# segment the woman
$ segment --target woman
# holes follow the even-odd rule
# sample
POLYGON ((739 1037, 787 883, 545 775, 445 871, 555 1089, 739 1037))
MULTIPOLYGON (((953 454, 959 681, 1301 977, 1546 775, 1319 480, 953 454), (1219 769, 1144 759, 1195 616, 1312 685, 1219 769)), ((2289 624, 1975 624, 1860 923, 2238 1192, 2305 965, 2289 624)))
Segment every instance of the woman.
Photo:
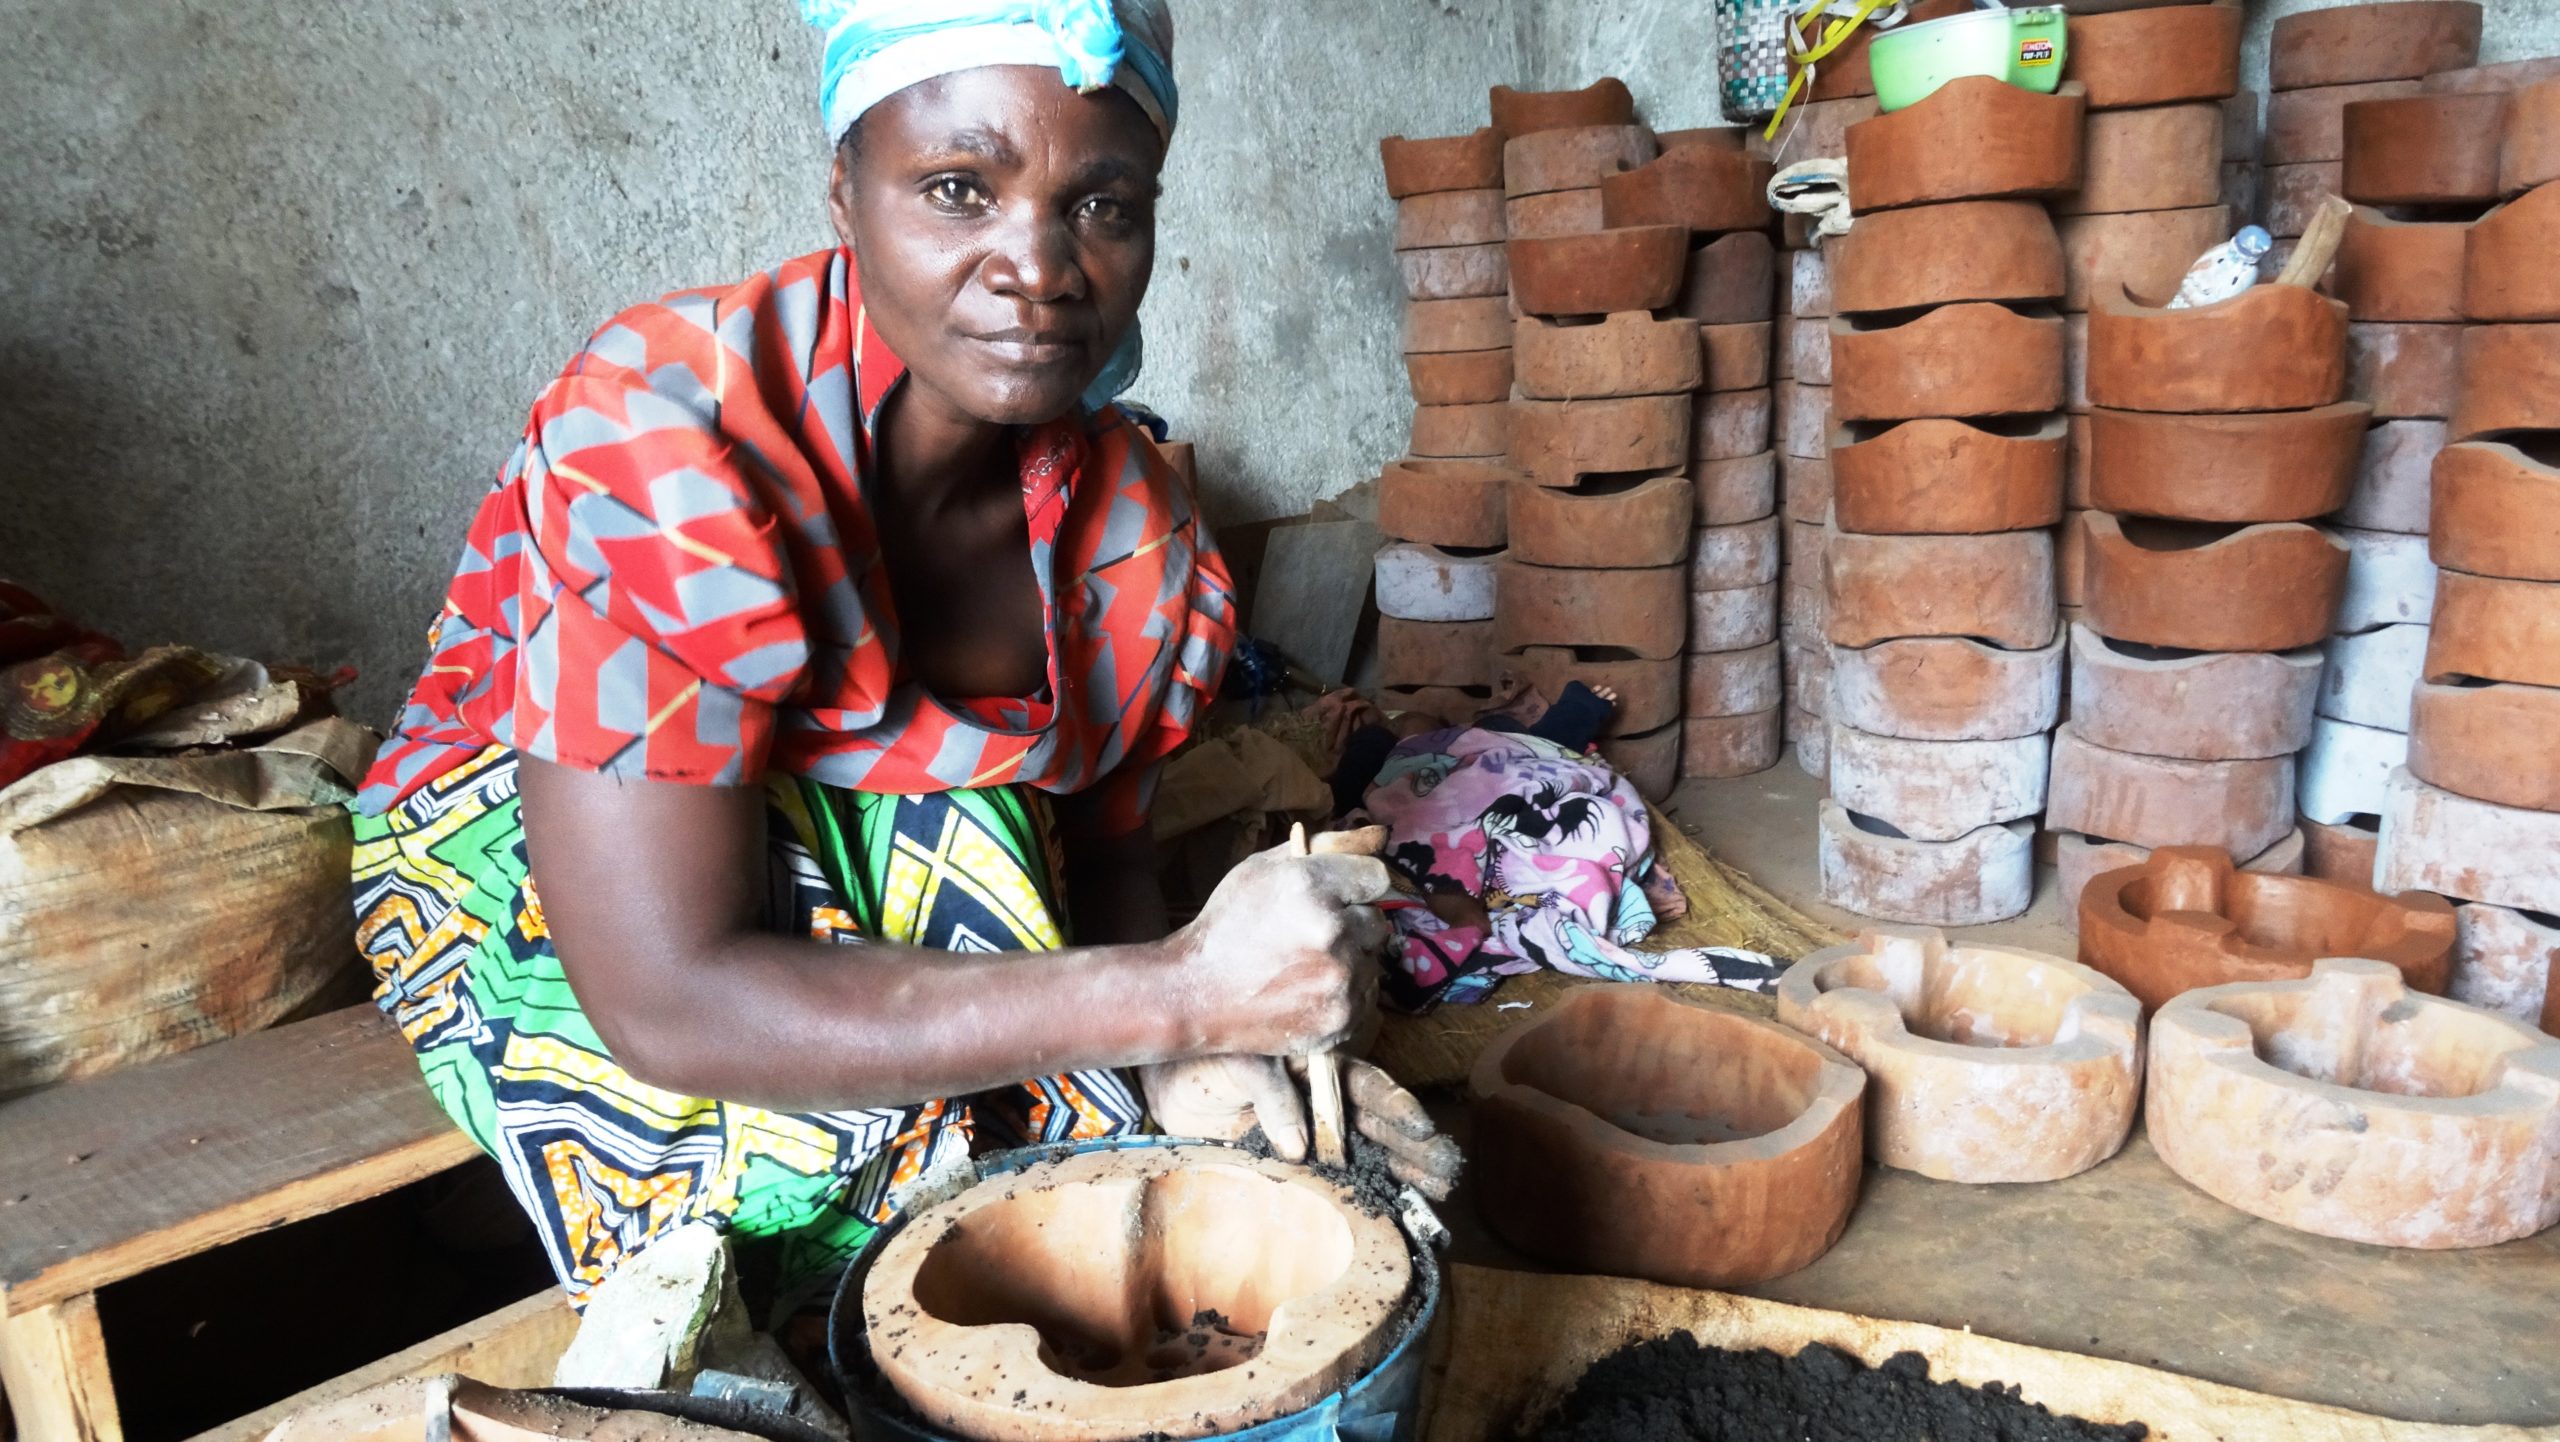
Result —
MULTIPOLYGON (((1261 857, 1231 875, 1195 922, 1169 937, 1145 827, 1151 779, 1213 694, 1232 639, 1230 582, 1184 485, 1111 398, 1135 371, 1137 311, 1151 271, 1157 175, 1176 120, 1170 25, 1157 0, 805 0, 826 35, 824 109, 837 145, 828 196, 840 245, 729 287, 676 294, 609 322, 549 388, 474 523, 421 680, 362 797, 356 864, 360 940, 440 1102, 498 1161, 576 1299, 669 1226, 706 1218, 730 1231, 747 1280, 784 1304, 844 1264, 896 1210, 902 1185, 989 1147, 1161 1127, 1231 1137, 1258 1123, 1284 1155, 1304 1154, 1303 1108, 1278 1060, 1343 1041, 1372 982, 1388 876, 1373 856, 1261 857)), ((1457 1160, 1408 1095, 1368 1069, 1349 1078, 1358 1122, 1410 1181, 1443 1192, 1457 1160)))

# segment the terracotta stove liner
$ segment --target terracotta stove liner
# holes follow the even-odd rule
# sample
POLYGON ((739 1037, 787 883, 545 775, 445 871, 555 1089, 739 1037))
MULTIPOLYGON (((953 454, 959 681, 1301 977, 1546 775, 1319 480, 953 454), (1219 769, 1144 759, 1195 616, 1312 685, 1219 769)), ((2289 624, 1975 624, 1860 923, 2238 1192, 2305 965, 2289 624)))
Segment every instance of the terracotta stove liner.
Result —
POLYGON ((1683 715, 1683 661, 1678 657, 1647 659, 1605 648, 1532 647, 1503 659, 1503 665, 1548 698, 1560 696, 1568 683, 1577 680, 1596 689, 1604 686, 1617 690, 1620 700, 1602 735, 1642 734, 1669 724, 1683 715))
POLYGON ((1512 345, 1513 320, 1507 299, 1494 297, 1411 302, 1407 307, 1401 350, 1407 355, 1506 350, 1512 345))
POLYGON ((2086 512, 2088 613, 2091 626, 2110 639, 2201 651, 2281 651, 2317 644, 2326 635, 2346 583, 2348 547, 2320 528, 2297 522, 2264 523, 2228 530, 2179 523, 2120 518, 2104 511, 2086 512))
POLYGON ((1690 585, 1693 591, 1725 590, 1766 585, 1777 581, 1781 566, 1781 524, 1774 515, 1754 521, 1696 530, 1690 540, 1690 585))
POLYGON ((2443 448, 2434 465, 2430 555, 2440 567, 2486 577, 2543 582, 2560 581, 2560 527, 2552 523, 2560 511, 2560 457, 2546 442, 2527 447, 2506 441, 2467 441, 2443 448))
POLYGON ((2560 913, 2560 813, 2502 806, 2434 787, 2403 768, 2387 778, 2375 874, 2377 887, 2426 891, 2533 912, 2560 913))
POLYGON ((1783 703, 1785 693, 1779 645, 1773 641, 1759 646, 1727 652, 1693 654, 1686 656, 1680 715, 1691 719, 1753 715, 1772 710, 1783 703))
POLYGON ((2045 806, 2049 746, 2044 732, 1991 741, 1931 741, 1874 735, 1834 719, 1829 744, 1831 796, 1848 811, 1885 822, 1904 835, 1920 841, 1950 842, 1984 827, 2034 816, 2045 806))
POLYGON ((1775 765, 1783 750, 1783 721, 1780 707, 1773 706, 1760 712, 1736 715, 1686 718, 1681 729, 1678 775, 1685 778, 1718 779, 1754 774, 1775 765))
POLYGON ((1511 198, 1505 203, 1505 223, 1509 239, 1516 241, 1593 233, 1604 228, 1600 191, 1596 186, 1587 189, 1555 192, 1511 198))
POLYGON ((1509 284, 1506 247, 1499 243, 1401 251, 1396 258, 1409 300, 1427 300, 1487 297, 1505 295, 1509 284))
POLYGON ((1504 148, 1504 193, 1510 198, 1599 187, 1605 178, 1652 161, 1658 153, 1654 133, 1640 125, 1597 125, 1548 130, 1509 139, 1504 148))
POLYGON ((2560 585, 2493 578, 2444 568, 2438 573, 2435 605, 2426 660, 2426 674, 2432 679, 2474 678, 2549 687, 2560 686, 2560 585))
POLYGON ((1518 401, 1509 405, 1509 459, 1513 468, 1527 473, 1540 485, 1567 486, 1586 476, 1677 471, 1690 456, 1691 397, 1684 394, 1575 401, 1518 401))
POLYGON ((2346 106, 2343 113, 2343 193, 2358 203, 2406 205, 2484 204, 2500 198, 2499 158, 2509 100, 2504 93, 2422 94, 2407 98, 2366 100, 2346 106))
POLYGON ((1524 484, 1509 488, 1507 532, 1515 539, 1509 553, 1514 559, 1536 565, 1585 568, 1666 566, 1679 562, 1689 551, 1689 525, 1695 506, 1692 483, 1684 475, 1658 475, 1583 491, 1524 484))
POLYGON ((2539 1023, 2550 1000, 2555 962, 2560 962, 2560 922, 2503 907, 2467 902, 2456 904, 2457 936, 2447 993, 2450 998, 2531 1024, 2539 1023))
POLYGON ((2349 326, 2349 382, 2351 393, 2369 402, 2377 419, 2446 417, 2455 411, 2464 327, 2458 324, 2357 321, 2349 326))
POLYGON ((1962 637, 1892 638, 1864 648, 1831 647, 1826 652, 1831 674, 1830 713, 1839 722, 1874 735, 1925 741, 1994 741, 2044 735, 2058 720, 2064 667, 2062 638, 2034 650, 2007 650, 1962 637))
POLYGON ((1904 636, 1967 636, 2014 649, 2040 649, 2056 637, 2053 536, 2040 530, 1961 536, 1910 535, 1872 536, 1832 530, 1826 533, 1826 640, 1838 646, 1859 647, 1904 636))
POLYGON ((1775 451, 1764 450, 1756 454, 1712 461, 1692 461, 1697 505, 1694 522, 1701 527, 1733 524, 1770 515, 1777 509, 1779 490, 1779 462, 1775 451))
POLYGON ((2355 207, 2337 253, 2331 284, 2336 295, 2346 303, 2353 321, 2460 323, 2466 319, 2462 289, 2466 248, 2474 226, 2465 222, 2421 222, 2397 220, 2366 204, 2355 207))
POLYGON ((1541 131, 1597 125, 1625 125, 1635 123, 1633 95, 1617 77, 1605 77, 1582 89, 1544 92, 1524 91, 1500 84, 1490 88, 1488 102, 1494 130, 1513 138, 1541 131))
POLYGON ((1513 559, 1502 562, 1497 571, 1496 649, 1508 652, 1531 646, 1615 646, 1644 659, 1663 659, 1680 654, 1686 634, 1689 604, 1685 567, 1677 564, 1646 568, 1578 569, 1536 566, 1513 559))
POLYGON ((2242 10, 2239 5, 2181 4, 2071 17, 2065 80, 2081 82, 2091 109, 2114 109, 2220 99, 2238 90, 2242 10))
POLYGON ((2421 94, 2421 83, 2412 78, 2278 91, 2267 97, 2260 160, 2268 167, 2342 162, 2344 154, 2344 110, 2347 105, 2367 100, 2399 98, 2421 94))
POLYGON ((1532 399, 1564 400, 1681 393, 1697 390, 1703 381, 1703 353, 1696 324, 1683 319, 1657 320, 1645 312, 1622 312, 1595 323, 1559 323, 1528 316, 1516 323, 1513 344, 1515 382, 1520 394, 1532 399))
POLYGON ((2027 91, 1985 75, 1953 78, 1916 104, 1848 127, 1846 155, 1849 188, 1861 217, 1882 210, 1955 201, 2058 195, 2079 189, 2082 178, 2082 132, 2086 107, 2085 88, 2067 83, 2051 95, 2027 91))
POLYGON ((1403 357, 1412 398, 1419 405, 1485 404, 1506 401, 1511 392, 1513 381, 1512 354, 1508 347, 1480 351, 1410 354, 1403 357))
POLYGON ((1490 685, 1494 670, 1494 623, 1487 621, 1459 622, 1419 622, 1381 616, 1377 627, 1376 648, 1381 684, 1399 687, 1480 687, 1490 685))
POLYGON ((1478 459, 1503 456, 1511 443, 1512 407, 1504 402, 1465 405, 1416 407, 1412 417, 1407 451, 1417 457, 1478 459))
POLYGON ((1510 241, 1513 297, 1522 313, 1552 317, 1658 310, 1670 306, 1681 290, 1688 256, 1688 231, 1677 226, 1641 226, 1597 231, 1585 234, 1510 241))
POLYGON ((1658 158, 1625 167, 1598 180, 1606 226, 1678 225, 1701 235, 1765 229, 1771 214, 1765 192, 1774 167, 1767 160, 1735 150, 1706 146, 1684 146, 1664 151, 1658 158))
POLYGON ((2269 81, 2274 90, 2416 78, 2469 66, 2477 60, 2482 26, 2482 6, 2474 0, 2402 0, 2398 3, 2371 3, 2291 14, 2278 19, 2271 34, 2269 81))
POLYGON ((2411 774, 2437 788, 2504 806, 2560 813, 2560 688, 2508 683, 2449 684, 2422 680, 2413 695, 2406 764, 2411 774))
POLYGON ((2304 410, 2203 414, 2097 409, 2089 413, 2089 505, 2109 511, 2203 522, 2240 523, 2311 520, 2339 509, 2350 499, 2366 440, 2371 407, 2360 400, 2304 410))
POLYGON ((2049 829, 2123 841, 2150 848, 2189 845, 2218 846, 2231 855, 2254 856, 2286 836, 2295 821, 2295 770, 2292 756, 2234 760, 2200 761, 2158 757, 2100 747, 2079 736, 2076 723, 2066 723, 2054 732, 2045 824, 2049 829))
POLYGON ((1872 534, 1978 533, 2041 528, 2061 520, 2068 425, 2060 415, 2019 418, 1922 418, 1899 423, 1853 425, 1833 433, 1830 466, 1836 520, 1841 530, 1872 534))
MULTIPOLYGON (((2153 853, 2153 848, 2066 832, 2054 833, 2054 861, 2057 893, 2066 926, 2078 933, 2081 900, 2090 882, 2104 873, 2142 866, 2153 853)), ((2242 871, 2280 875, 2318 874, 2310 871, 2308 822, 2241 864, 2242 871)), ((2369 885, 2371 870, 2369 863, 2357 885, 2369 885)))
POLYGON ((1380 139, 1379 145, 1389 196, 1400 200, 1417 194, 1476 189, 1499 189, 1502 185, 1503 134, 1489 125, 1466 135, 1421 139, 1393 136, 1380 139))
POLYGON ((1478 462, 1407 459, 1386 464, 1380 478, 1379 527, 1387 536, 1447 547, 1486 548, 1502 546, 1506 535, 1506 499, 1510 483, 1526 478, 1503 467, 1478 462))
POLYGON ((2181 310, 2155 309, 2120 293, 2099 296, 2090 316, 2087 394, 2093 405, 2111 409, 2188 413, 2309 409, 2340 401, 2345 383, 2346 306, 2300 286, 2264 284, 2217 303, 2181 310))
POLYGON ((2452 441, 2472 440, 2507 431, 2560 431, 2560 323, 2474 325, 2464 329, 2460 338, 2458 396, 2449 416, 2448 435, 2452 441))
POLYGON ((1835 801, 1825 799, 1818 814, 1818 872, 1823 900, 1861 915, 1891 921, 1938 926, 1975 925, 2015 916, 2028 909, 2034 890, 2033 824, 2023 820, 1984 827, 1952 842, 1931 843, 1901 836, 1872 818, 1855 818, 1835 801))
POLYGON ((1705 325, 1730 325, 1771 320, 1775 310, 1776 252, 1765 232, 1745 231, 1721 237, 1690 252, 1677 305, 1680 313, 1705 325))
POLYGON ((2075 731, 2087 741, 2111 750, 2193 760, 2231 760, 2290 755, 2310 744, 2318 692, 2324 668, 2322 651, 2312 646, 2284 652, 2171 652, 2106 638, 2084 624, 2069 627, 2072 712, 2075 731))
POLYGON ((1779 621, 1777 584, 1692 592, 1688 599, 1689 617, 1686 650, 1693 654, 1740 650, 1762 645, 1777 637, 1779 621))
POLYGON ((2083 184, 2052 203, 2056 214, 2115 213, 2184 209, 2219 203, 2223 152, 2223 109, 2218 103, 2194 103, 2091 113, 2086 124, 2083 184))
POLYGON ((1682 750, 1683 728, 1673 723, 1646 733, 1620 733, 1599 742, 1600 755, 1630 782, 1647 801, 1659 802, 1667 797, 1677 779, 1682 750))
POLYGON ((1963 301, 2046 302, 2060 298, 2065 288, 2061 244, 2045 206, 2035 201, 2014 199, 1965 202, 1860 215, 1856 228, 1828 243, 1827 269, 1836 312, 1849 315, 1908 310, 1963 301))
POLYGON ((2340 525, 2423 535, 2428 531, 2433 503, 2433 469, 2445 445, 2446 426, 2438 419, 2408 418, 2381 422, 2367 430, 2353 490, 2336 518, 2340 525))
POLYGON ((2560 187, 2545 185, 2489 212, 2470 226, 2462 266, 2462 301, 2465 317, 2478 321, 2516 322, 2560 320, 2560 279, 2549 259, 2560 246, 2560 187))
POLYGON ((1420 621, 1489 621, 1493 613, 1493 566, 1499 553, 1466 555, 1419 543, 1392 540, 1377 552, 1374 564, 1374 602, 1383 616, 1420 621))
POLYGON ((2062 404, 2064 324, 2051 312, 2022 312, 1997 304, 1965 303, 1938 307, 1911 318, 1834 318, 1830 323, 1833 368, 1832 413, 1837 422, 2006 416, 2052 411, 2062 404))
POLYGON ((1393 248, 1399 252, 1427 249, 1503 243, 1508 238, 1503 195, 1497 190, 1466 190, 1422 194, 1398 202, 1393 248))
MULTIPOLYGON (((2087 312, 2096 296, 2126 292, 2138 295, 2173 294, 2198 256, 2230 237, 2234 207, 2212 204, 2198 207, 2140 212, 2075 215, 2057 218, 2057 232, 2065 256, 2066 284, 2060 305, 2065 312, 2087 312)), ((2175 9, 2220 7, 2180 6, 2175 9)))

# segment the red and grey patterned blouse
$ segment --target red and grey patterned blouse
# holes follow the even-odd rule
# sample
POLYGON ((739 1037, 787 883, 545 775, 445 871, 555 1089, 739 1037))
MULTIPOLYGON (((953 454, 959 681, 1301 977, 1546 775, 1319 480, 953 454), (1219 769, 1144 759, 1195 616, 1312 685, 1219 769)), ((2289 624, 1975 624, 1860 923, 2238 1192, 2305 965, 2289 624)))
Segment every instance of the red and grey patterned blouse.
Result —
POLYGON ((1016 701, 953 703, 929 695, 899 665, 896 613, 862 481, 881 404, 906 370, 865 316, 849 255, 834 250, 798 258, 731 288, 683 292, 627 312, 602 328, 537 402, 521 443, 477 512, 421 677, 358 802, 377 815, 438 774, 493 745, 583 770, 676 782, 745 785, 773 770, 868 793, 923 793, 1020 781, 1057 794, 1105 786, 1103 822, 1113 832, 1141 824, 1157 766, 1187 735, 1217 684, 1234 639, 1231 582, 1187 487, 1137 426, 1115 410, 1053 422, 1021 436, 1022 493, 1050 651, 1046 695, 1016 701))

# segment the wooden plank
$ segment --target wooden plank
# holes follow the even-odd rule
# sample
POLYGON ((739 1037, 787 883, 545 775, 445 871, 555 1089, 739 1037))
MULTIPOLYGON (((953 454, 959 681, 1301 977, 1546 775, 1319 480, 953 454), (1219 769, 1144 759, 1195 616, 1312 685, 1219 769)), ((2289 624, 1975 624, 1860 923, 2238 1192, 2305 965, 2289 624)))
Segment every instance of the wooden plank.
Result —
POLYGON ((408 1047, 377 1009, 362 1005, 281 1028, 226 1041, 180 1056, 0 1104, 0 1317, 58 1302, 255 1232, 342 1207, 451 1168, 476 1155, 476 1148, 434 1104, 408 1047))
POLYGON ((26 1442, 122 1442, 123 1435, 94 1296, 86 1293, 0 1321, 0 1383, 5 1385, 20 1437, 26 1442))
POLYGON ((190 1442, 256 1442, 290 1419, 309 1427, 318 1415, 374 1389, 402 1380, 456 1373, 501 1388, 548 1387, 559 1359, 575 1335, 579 1319, 560 1290, 548 1290, 470 1322, 371 1365, 351 1371, 252 1414, 200 1434, 190 1442))

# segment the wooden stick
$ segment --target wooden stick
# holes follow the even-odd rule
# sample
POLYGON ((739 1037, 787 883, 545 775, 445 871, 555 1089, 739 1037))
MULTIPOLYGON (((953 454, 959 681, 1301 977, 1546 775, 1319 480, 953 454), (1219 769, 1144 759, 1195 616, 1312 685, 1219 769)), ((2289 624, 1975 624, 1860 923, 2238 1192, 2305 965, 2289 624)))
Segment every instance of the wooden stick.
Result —
MULTIPOLYGON (((1335 1167, 1348 1166, 1343 1100, 1338 1056, 1329 1049, 1308 1056, 1309 1105, 1315 1158, 1320 1164, 1335 1167)), ((1293 822, 1289 853, 1294 856, 1311 855, 1305 824, 1293 822)))
POLYGON ((2315 286, 2329 268, 2342 241, 2345 227, 2354 208, 2342 198, 2332 195, 2326 198, 2309 223, 2275 283, 2310 288, 2315 286))

